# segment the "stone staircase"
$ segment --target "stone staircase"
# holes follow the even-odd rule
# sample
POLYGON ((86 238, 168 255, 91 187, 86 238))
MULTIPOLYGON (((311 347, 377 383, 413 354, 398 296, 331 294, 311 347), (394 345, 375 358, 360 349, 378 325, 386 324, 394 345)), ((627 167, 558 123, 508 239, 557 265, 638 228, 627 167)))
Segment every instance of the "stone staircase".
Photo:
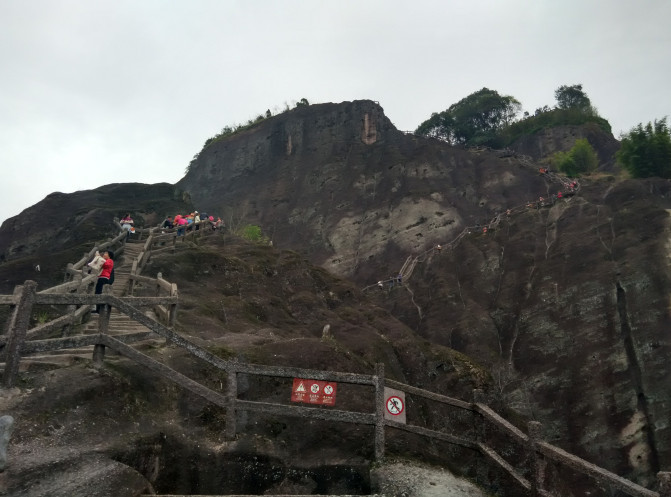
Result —
MULTIPOLYGON (((115 260, 115 278, 112 287, 112 292, 114 296, 119 297, 126 296, 129 286, 130 272, 132 267, 132 263, 142 251, 143 244, 126 243, 123 255, 118 262, 115 260)), ((146 332, 150 330, 143 325, 135 321, 124 314, 119 312, 116 308, 112 308, 108 329, 108 334, 113 335, 128 333, 146 332)), ((91 319, 83 328, 82 332, 86 334, 98 332, 98 314, 91 314, 91 319)), ((155 320, 158 319, 153 311, 149 310, 144 314, 155 320)), ((152 341, 160 341, 157 339, 152 339, 152 341)))
MULTIPOLYGON (((93 346, 74 349, 58 350, 43 354, 27 356, 20 362, 20 371, 52 368, 68 366, 78 362, 92 360, 93 346)), ((128 288, 132 263, 142 250, 142 244, 127 243, 122 257, 117 262, 115 259, 115 280, 112 286, 112 292, 114 296, 121 297, 126 295, 128 288)), ((117 308, 112 308, 108 329, 108 334, 112 335, 131 334, 150 331, 149 329, 122 313, 118 312, 117 308)), ((98 333, 98 314, 91 313, 89 321, 67 334, 72 335, 93 334, 98 333)), ((134 347, 141 351, 165 344, 165 339, 154 335, 155 338, 150 338, 139 342, 135 342, 134 347)), ((146 315, 152 319, 158 319, 153 311, 147 310, 146 315)), ((110 356, 115 352, 109 351, 110 356)))

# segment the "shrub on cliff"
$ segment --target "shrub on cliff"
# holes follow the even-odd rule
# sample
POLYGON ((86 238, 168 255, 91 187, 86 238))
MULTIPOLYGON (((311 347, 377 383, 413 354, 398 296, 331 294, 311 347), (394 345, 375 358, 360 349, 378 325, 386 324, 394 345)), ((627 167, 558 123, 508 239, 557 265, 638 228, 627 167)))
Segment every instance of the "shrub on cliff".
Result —
POLYGON ((596 153, 587 139, 577 139, 571 150, 567 152, 557 152, 551 160, 553 166, 565 174, 570 177, 575 177, 581 174, 590 172, 596 169, 598 165, 598 158, 596 153))

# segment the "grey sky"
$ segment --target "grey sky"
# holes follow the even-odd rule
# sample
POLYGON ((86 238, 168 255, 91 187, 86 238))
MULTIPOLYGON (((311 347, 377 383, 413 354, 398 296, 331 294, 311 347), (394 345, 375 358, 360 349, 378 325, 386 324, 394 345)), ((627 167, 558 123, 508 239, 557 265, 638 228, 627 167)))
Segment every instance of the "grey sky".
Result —
POLYGON ((667 0, 368 0, 182 0, 116 0, 0 0, 0 161, 3 190, 0 200, 0 221, 18 214, 53 191, 71 192, 117 182, 176 182, 204 141, 225 126, 244 122, 269 109, 275 113, 305 97, 312 103, 368 99, 379 101, 397 128, 410 131, 430 116, 484 86, 517 98, 528 112, 544 105, 554 105, 554 91, 559 85, 580 83, 602 116, 610 121, 615 137, 639 123, 671 115, 668 87, 671 74, 671 3, 667 0))

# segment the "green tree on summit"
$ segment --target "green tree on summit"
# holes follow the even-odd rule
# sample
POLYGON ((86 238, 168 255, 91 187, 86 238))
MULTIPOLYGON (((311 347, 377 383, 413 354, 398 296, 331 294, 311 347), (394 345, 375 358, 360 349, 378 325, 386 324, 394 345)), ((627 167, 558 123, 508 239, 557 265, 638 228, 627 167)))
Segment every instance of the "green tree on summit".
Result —
POLYGON ((572 86, 563 85, 555 90, 555 97, 557 101, 557 108, 562 109, 570 109, 591 110, 591 102, 589 98, 582 89, 582 84, 570 85, 572 86))
POLYGON ((521 103, 512 96, 503 96, 493 90, 483 88, 457 102, 441 113, 435 113, 417 128, 416 133, 423 136, 434 137, 455 144, 479 145, 490 144, 495 137, 497 132, 504 126, 510 124, 521 109, 521 103))

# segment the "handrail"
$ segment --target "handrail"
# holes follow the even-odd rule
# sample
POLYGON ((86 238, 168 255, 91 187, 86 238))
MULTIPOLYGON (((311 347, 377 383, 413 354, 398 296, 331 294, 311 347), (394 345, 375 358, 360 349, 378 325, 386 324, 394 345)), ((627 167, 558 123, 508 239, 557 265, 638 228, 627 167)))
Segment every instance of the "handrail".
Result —
MULTIPOLYGON (((659 492, 649 490, 552 445, 524 433, 481 402, 470 403, 408 385, 397 381, 381 378, 380 373, 373 375, 250 364, 221 359, 145 315, 137 306, 148 305, 155 300, 167 297, 116 297, 108 293, 100 295, 76 294, 35 294, 35 303, 47 303, 65 305, 75 303, 103 303, 116 308, 152 331, 136 334, 132 337, 112 336, 102 332, 96 335, 37 341, 25 341, 19 349, 21 356, 36 350, 54 350, 58 347, 66 348, 79 347, 84 344, 95 345, 97 349, 107 346, 198 394, 233 413, 237 410, 256 411, 279 415, 301 416, 316 419, 372 425, 379 423, 377 413, 341 410, 328 410, 309 407, 237 399, 237 374, 250 374, 274 377, 297 377, 373 386, 377 389, 383 385, 476 414, 512 437, 514 441, 551 461, 565 465, 578 472, 610 485, 634 497, 671 497, 671 471, 658 474, 663 490, 659 492), (149 333, 155 333, 180 346, 193 355, 226 372, 229 376, 229 390, 226 395, 219 394, 139 352, 124 343, 146 338, 149 333)), ((517 469, 483 440, 473 440, 419 426, 384 420, 382 425, 460 446, 477 451, 505 472, 527 492, 535 486, 538 495, 552 497, 553 493, 542 488, 542 482, 532 482, 519 473, 517 469)), ((235 425, 234 416, 227 414, 227 430, 235 425)), ((103 329, 106 324, 102 320, 99 324, 103 329)), ((109 314, 105 313, 101 319, 109 318, 109 314)))
POLYGON ((661 494, 642 487, 605 469, 567 452, 557 447, 545 442, 538 442, 538 449, 540 453, 549 458, 558 461, 575 470, 611 484, 619 490, 623 491, 634 497, 659 497, 661 494))
POLYGON ((72 269, 77 270, 81 269, 94 255, 96 251, 104 250, 121 242, 126 239, 127 234, 125 230, 120 233, 114 238, 94 247, 78 261, 72 265, 72 269))

